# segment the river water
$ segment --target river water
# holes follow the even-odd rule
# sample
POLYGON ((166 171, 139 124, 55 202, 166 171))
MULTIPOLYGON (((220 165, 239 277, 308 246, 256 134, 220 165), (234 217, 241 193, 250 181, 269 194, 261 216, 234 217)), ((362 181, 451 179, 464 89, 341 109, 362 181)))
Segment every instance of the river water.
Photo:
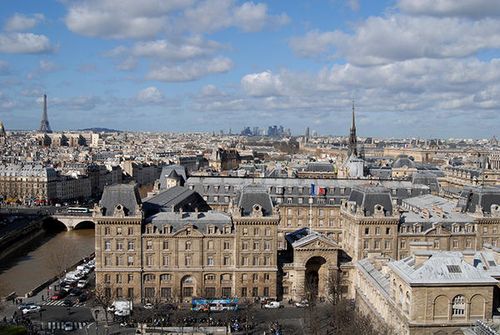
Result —
POLYGON ((95 250, 94 239, 94 229, 79 229, 77 230, 67 231, 56 233, 47 233, 35 241, 18 251, 15 255, 11 255, 8 260, 4 260, 0 262, 0 284, 5 292, 15 292, 19 295, 23 295, 45 281, 53 277, 59 272, 83 258, 90 255, 95 250))

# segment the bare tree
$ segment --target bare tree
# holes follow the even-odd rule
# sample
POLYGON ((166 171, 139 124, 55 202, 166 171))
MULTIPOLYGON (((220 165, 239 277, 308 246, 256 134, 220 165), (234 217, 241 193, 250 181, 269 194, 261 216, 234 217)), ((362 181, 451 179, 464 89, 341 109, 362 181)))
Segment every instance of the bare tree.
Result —
POLYGON ((106 326, 109 326, 108 308, 112 306, 114 301, 113 294, 113 284, 102 284, 96 283, 95 289, 93 291, 93 300, 95 307, 101 307, 104 311, 106 326))

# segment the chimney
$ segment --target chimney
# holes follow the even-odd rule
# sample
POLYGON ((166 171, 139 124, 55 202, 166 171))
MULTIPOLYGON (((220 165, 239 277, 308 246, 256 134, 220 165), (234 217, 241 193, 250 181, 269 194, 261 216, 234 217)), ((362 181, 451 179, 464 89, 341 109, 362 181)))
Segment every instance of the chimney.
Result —
POLYGON ((415 261, 415 266, 413 267, 417 268, 418 267, 432 256, 432 253, 428 251, 432 248, 433 243, 431 242, 410 242, 409 244, 410 250, 410 254, 414 255, 415 261))

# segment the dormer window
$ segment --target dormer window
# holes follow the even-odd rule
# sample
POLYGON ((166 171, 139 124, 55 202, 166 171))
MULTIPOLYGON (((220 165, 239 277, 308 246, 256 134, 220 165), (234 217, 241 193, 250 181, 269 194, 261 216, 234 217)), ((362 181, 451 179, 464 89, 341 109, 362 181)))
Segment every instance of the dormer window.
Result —
POLYGON ((224 233, 226 234, 230 234, 231 232, 231 227, 227 225, 225 226, 224 227, 224 233))
POLYGON ((208 229, 208 233, 210 234, 214 234, 215 232, 215 227, 213 226, 209 226, 208 229))

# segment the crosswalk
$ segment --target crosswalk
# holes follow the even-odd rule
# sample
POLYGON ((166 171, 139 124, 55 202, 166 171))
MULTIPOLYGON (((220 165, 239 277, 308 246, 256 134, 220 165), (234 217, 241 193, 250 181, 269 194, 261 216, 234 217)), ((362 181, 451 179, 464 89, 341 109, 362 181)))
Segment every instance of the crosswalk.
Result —
MULTIPOLYGON (((64 304, 64 300, 49 300, 41 303, 41 305, 48 306, 65 306, 64 304)), ((76 303, 71 307, 80 307, 84 305, 84 303, 76 303)))
MULTIPOLYGON (((66 322, 60 321, 50 321, 52 322, 47 322, 43 324, 43 328, 49 330, 58 330, 56 329, 64 330, 66 322)), ((82 329, 89 323, 85 322, 71 322, 73 326, 73 329, 82 329)))

